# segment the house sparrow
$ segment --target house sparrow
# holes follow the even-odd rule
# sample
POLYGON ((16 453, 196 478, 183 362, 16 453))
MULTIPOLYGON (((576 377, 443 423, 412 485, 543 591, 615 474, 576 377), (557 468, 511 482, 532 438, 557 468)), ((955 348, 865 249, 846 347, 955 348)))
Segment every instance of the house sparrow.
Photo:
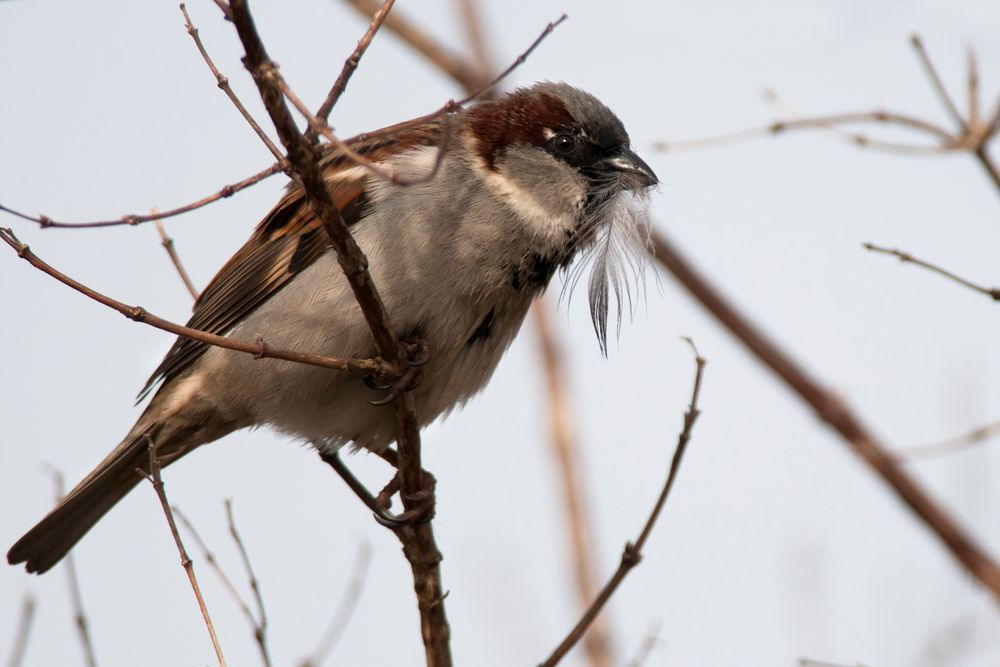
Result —
MULTIPOLYGON (((413 396, 421 426, 465 402, 484 387, 521 325, 531 301, 543 291, 555 271, 582 252, 593 253, 595 267, 590 282, 591 311, 602 350, 606 347, 609 296, 628 288, 628 271, 643 249, 642 195, 658 181, 652 170, 630 150, 628 136, 620 120, 595 97, 563 83, 540 83, 390 136, 353 142, 352 149, 416 183, 404 185, 380 178, 334 150, 324 158, 324 176, 336 204, 370 263, 370 270, 400 339, 423 339, 432 353, 413 396), (432 171, 439 150, 447 150, 432 178, 420 179, 432 171), (447 149, 438 149, 446 122, 448 134, 447 149)), ((149 470, 147 437, 155 441, 161 465, 168 465, 201 445, 243 428, 265 424, 329 452, 347 444, 379 451, 395 441, 393 411, 369 403, 379 395, 358 376, 282 360, 262 359, 179 337, 147 383, 139 399, 161 386, 123 441, 6 555, 11 564, 24 562, 29 572, 45 572, 58 562, 95 523, 142 479, 136 469, 149 470)), ((237 253, 224 266, 199 297, 187 326, 248 341, 260 336, 275 347, 361 358, 376 355, 372 336, 320 223, 293 185, 237 253)))

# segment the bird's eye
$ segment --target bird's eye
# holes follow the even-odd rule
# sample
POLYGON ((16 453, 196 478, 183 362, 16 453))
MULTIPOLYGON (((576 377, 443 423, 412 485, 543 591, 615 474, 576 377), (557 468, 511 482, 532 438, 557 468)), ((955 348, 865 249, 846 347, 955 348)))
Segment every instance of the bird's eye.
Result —
POLYGON ((576 137, 567 133, 559 133, 553 140, 553 146, 556 152, 565 155, 572 153, 575 150, 577 143, 576 137))

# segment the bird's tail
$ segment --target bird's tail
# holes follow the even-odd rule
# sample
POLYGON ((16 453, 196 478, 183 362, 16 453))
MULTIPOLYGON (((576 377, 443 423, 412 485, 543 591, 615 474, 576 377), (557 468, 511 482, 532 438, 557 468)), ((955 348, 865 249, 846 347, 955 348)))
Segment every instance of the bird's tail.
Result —
POLYGON ((149 429, 139 433, 134 430, 88 475, 67 494, 52 511, 15 543, 6 554, 10 564, 25 563, 29 572, 42 573, 50 569, 93 527, 95 523, 127 494, 143 478, 136 469, 149 470, 149 429))

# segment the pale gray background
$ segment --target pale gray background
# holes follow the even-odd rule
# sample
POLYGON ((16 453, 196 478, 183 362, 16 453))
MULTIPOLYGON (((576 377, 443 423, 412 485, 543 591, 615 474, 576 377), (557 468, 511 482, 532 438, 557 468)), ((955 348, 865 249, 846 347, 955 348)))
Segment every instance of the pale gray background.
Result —
MULTIPOLYGON (((818 0, 608 3, 538 0, 530 3, 494 3, 487 12, 497 60, 507 62, 564 10, 572 16, 513 77, 513 83, 563 79, 592 91, 617 111, 664 184, 653 199, 656 219, 735 300, 899 447, 934 440, 1000 416, 999 310, 986 299, 922 272, 860 250, 865 239, 900 246, 989 284, 1000 282, 1000 198, 968 157, 912 158, 865 152, 813 133, 664 157, 650 148, 656 139, 692 137, 767 121, 773 115, 759 93, 771 85, 804 112, 832 112, 887 106, 942 120, 943 116, 905 40, 920 30, 952 87, 962 82, 965 45, 979 49, 987 95, 1000 91, 999 4, 987 1, 818 0)), ((709 360, 700 422, 679 483, 642 563, 614 599, 610 613, 622 662, 638 647, 654 622, 663 624, 650 665, 792 665, 799 655, 870 665, 994 665, 1000 660, 998 609, 871 473, 666 276, 602 360, 581 297, 560 308, 602 571, 611 573, 624 542, 636 534, 660 486, 689 390, 693 364, 680 335, 693 335, 709 360)), ((90 219, 186 203, 269 164, 270 157, 219 90, 184 30, 175 2, 57 2, 14 0, 0 3, 0 203, 61 218, 90 219)), ((526 327, 481 398, 425 434, 427 466, 439 477, 438 531, 457 663, 478 666, 536 664, 576 619, 534 334, 526 327)), ((379 527, 312 452, 267 431, 238 434, 195 454, 166 473, 169 495, 195 519, 234 578, 244 580, 225 528, 222 498, 231 496, 267 600, 276 663, 290 665, 310 651, 344 592, 359 544, 372 543, 371 575, 351 627, 329 664, 418 666, 423 661, 409 572, 393 536, 379 527)), ((0 255, 0 430, 0 546, 6 547, 50 508, 53 490, 42 462, 56 464, 75 482, 117 442, 138 413, 131 400, 172 339, 134 323, 66 289, 4 251, 0 255)), ((153 492, 142 487, 112 512, 74 551, 102 665, 206 665, 214 658, 153 492)), ((6 216, 0 219, 47 260, 96 288, 180 321, 191 306, 151 226, 94 231, 45 231, 6 216)), ((316 106, 365 25, 338 1, 261 2, 253 4, 266 44, 297 92, 316 106)), ((459 94, 455 86, 387 33, 378 37, 331 121, 344 136, 423 113, 459 94)), ((40 601, 27 665, 81 664, 62 571, 37 578, 4 566, 0 570, 0 649, 8 645, 25 591, 40 601)), ((168 224, 197 284, 203 286, 280 194, 281 178, 168 224)), ((912 466, 914 471, 982 543, 1000 554, 995 445, 912 466)), ((238 40, 211 2, 190 7, 208 48, 251 110, 266 118, 239 59, 238 40)), ((192 548, 231 665, 259 664, 245 621, 192 548)), ((400 1, 397 6, 451 44, 462 40, 451 2, 400 1)), ((376 485, 386 470, 367 456, 353 459, 376 485)))

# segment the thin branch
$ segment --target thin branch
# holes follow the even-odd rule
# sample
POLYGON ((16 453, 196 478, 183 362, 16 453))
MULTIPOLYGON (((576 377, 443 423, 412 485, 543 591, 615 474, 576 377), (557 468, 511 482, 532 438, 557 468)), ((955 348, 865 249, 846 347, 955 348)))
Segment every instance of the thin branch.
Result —
MULTIPOLYGON (((64 567, 67 574, 68 585, 75 623, 86 665, 90 667, 97 667, 96 653, 90 633, 88 618, 84 610, 80 585, 72 550, 64 557, 64 567)), ((61 470, 51 465, 45 465, 53 479, 56 493, 56 503, 60 502, 65 497, 65 483, 61 470)))
MULTIPOLYGON (((382 26, 394 4, 395 0, 385 0, 381 6, 375 11, 368 29, 352 53, 345 62, 341 71, 324 101, 315 115, 324 122, 328 120, 330 113, 345 90, 350 79, 356 70, 361 59, 371 43, 375 35, 382 26)), ((308 138, 313 139, 315 135, 308 138)))
POLYGON ((641 561, 643 548, 669 496, 690 438, 693 427, 700 413, 698 405, 703 373, 706 361, 697 351, 691 339, 686 339, 694 351, 696 366, 695 376, 689 406, 684 415, 683 424, 671 462, 666 481, 654 506, 642 530, 634 543, 627 543, 623 551, 619 567, 570 633, 540 667, 552 667, 558 663, 580 639, 593 621, 630 571, 641 561))
POLYGON ((137 467, 136 472, 148 480, 151 484, 159 500, 180 557, 181 562, 195 596, 211 640, 220 667, 226 667, 227 663, 223 655, 216 632, 195 575, 193 563, 187 553, 180 536, 165 491, 155 441, 147 435, 149 451, 149 473, 137 467))
POLYGON ((255 633, 258 626, 257 620, 249 606, 235 585, 222 568, 215 556, 214 552, 210 549, 193 524, 175 503, 171 508, 176 518, 195 541, 205 561, 214 572, 249 622, 255 633))
POLYGON ((896 461, 896 457, 883 445, 834 393, 823 386, 743 315, 662 235, 654 232, 651 236, 654 256, 718 321, 734 335, 763 363, 774 371, 804 402, 815 410, 819 418, 836 430, 859 456, 894 490, 898 497, 941 541, 974 578, 1000 599, 1000 567, 984 549, 952 519, 896 461))
POLYGON ((945 86, 930 58, 919 35, 913 34, 910 39, 919 61, 939 99, 951 118, 963 132, 967 129, 967 124, 945 86))
POLYGON ((966 51, 967 69, 967 100, 968 126, 977 126, 980 122, 980 82, 977 59, 974 50, 970 47, 966 51))
POLYGON ((232 506, 232 499, 226 498, 225 505, 228 526, 230 533, 238 548, 244 567, 249 579, 249 584, 254 595, 258 613, 254 631, 255 638, 260 649, 264 662, 267 667, 272 665, 267 645, 266 633, 268 625, 267 615, 260 588, 259 582, 252 567, 246 547, 236 527, 232 506))
MULTIPOLYGON (((465 59, 450 52, 437 42, 421 29, 398 12, 393 12, 384 23, 386 27, 435 64, 438 68, 470 90, 475 90, 483 86, 485 78, 482 73, 465 59)), ((346 0, 356 11, 368 18, 378 11, 379 3, 374 0, 346 0)))
POLYGON ((180 3, 179 8, 183 15, 187 32, 192 38, 202 57, 216 79, 218 87, 223 91, 281 166, 284 170, 287 166, 285 158, 277 146, 260 126, 241 102, 232 89, 227 78, 217 68, 201 42, 198 29, 192 23, 184 3, 180 3))
POLYGON ((849 134, 848 138, 855 144, 905 152, 933 154, 958 150, 955 138, 945 130, 930 123, 907 115, 880 110, 859 112, 780 120, 765 125, 697 139, 677 141, 662 141, 654 143, 654 149, 665 152, 725 146, 751 139, 771 135, 777 135, 790 131, 808 129, 831 129, 839 126, 868 123, 899 125, 928 135, 940 141, 939 145, 923 146, 878 141, 863 135, 849 134))
POLYGON ((479 71, 478 82, 469 81, 474 84, 466 87, 470 92, 481 85, 488 77, 486 73, 493 70, 493 61, 485 36, 479 3, 475 0, 453 0, 461 20, 466 36, 466 40, 472 51, 472 63, 479 71))
POLYGON ((370 542, 364 541, 359 545, 358 552, 346 590, 330 623, 312 655, 301 662, 299 667, 319 667, 333 651, 343 636, 359 603, 372 558, 372 548, 370 542))
POLYGON ((1000 434, 1000 420, 978 427, 958 436, 941 441, 907 448, 897 451, 896 456, 903 461, 931 458, 960 451, 983 442, 995 436, 1000 434))
POLYGON ((798 667, 864 667, 863 663, 854 663, 850 665, 828 662, 828 661, 805 658, 798 658, 798 667))
POLYGON ((34 267, 88 297, 117 311, 129 319, 181 336, 212 345, 253 355, 258 358, 274 358, 332 369, 367 374, 391 371, 378 359, 354 359, 324 355, 316 355, 280 348, 272 348, 259 335, 254 344, 179 325, 150 313, 141 307, 127 305, 92 289, 59 271, 36 256, 26 244, 21 243, 10 229, 0 228, 0 238, 15 250, 18 255, 34 267))
MULTIPOLYGON (((506 69, 485 85, 479 88, 473 88, 473 92, 458 101, 449 100, 439 108, 428 114, 395 125, 371 132, 363 133, 345 142, 366 141, 376 138, 386 137, 411 128, 416 127, 443 115, 457 111, 470 102, 482 97, 491 91, 525 61, 547 36, 551 34, 562 22, 568 18, 565 13, 556 20, 548 24, 530 46, 515 59, 506 69)), ((471 84, 473 79, 458 79, 468 91, 467 81, 471 84)), ((391 19, 385 25, 392 29, 391 19)))
MULTIPOLYGON (((569 534, 575 584, 580 608, 585 610, 595 597, 598 587, 592 534, 589 529, 591 513, 586 506, 585 486, 580 467, 581 454, 577 450, 573 429, 574 422, 568 394, 563 357, 549 318, 549 301, 540 298, 533 304, 531 311, 538 336, 543 370, 548 391, 551 443, 562 485, 567 516, 566 524, 569 534)), ((610 642, 606 625, 598 618, 583 642, 591 665, 603 666, 612 664, 610 642)))
POLYGON ((22 667, 33 623, 36 604, 34 597, 29 593, 24 596, 21 613, 19 617, 18 625, 11 643, 6 665, 8 667, 22 667))
POLYGON ((152 215, 126 214, 116 219, 82 222, 71 222, 57 221, 44 214, 35 217, 0 204, 0 210, 14 216, 37 224, 42 228, 77 229, 88 229, 119 226, 134 226, 139 224, 173 217, 187 213, 233 195, 238 192, 254 185, 267 178, 283 171, 282 165, 275 164, 236 183, 225 186, 215 193, 191 203, 152 215))
POLYGON ((908 253, 900 250, 880 246, 870 243, 864 243, 863 247, 869 251, 893 256, 898 258, 901 263, 910 263, 938 274, 965 287, 985 295, 996 301, 1000 301, 1000 287, 983 287, 958 276, 945 269, 915 257, 908 253))
MULTIPOLYGON (((175 269, 192 298, 197 301, 199 293, 181 261, 175 247, 174 240, 167 234, 164 226, 161 220, 157 218, 154 223, 161 240, 161 244, 166 251, 175 269)), ((151 214, 155 215, 158 212, 154 208, 151 214)))

